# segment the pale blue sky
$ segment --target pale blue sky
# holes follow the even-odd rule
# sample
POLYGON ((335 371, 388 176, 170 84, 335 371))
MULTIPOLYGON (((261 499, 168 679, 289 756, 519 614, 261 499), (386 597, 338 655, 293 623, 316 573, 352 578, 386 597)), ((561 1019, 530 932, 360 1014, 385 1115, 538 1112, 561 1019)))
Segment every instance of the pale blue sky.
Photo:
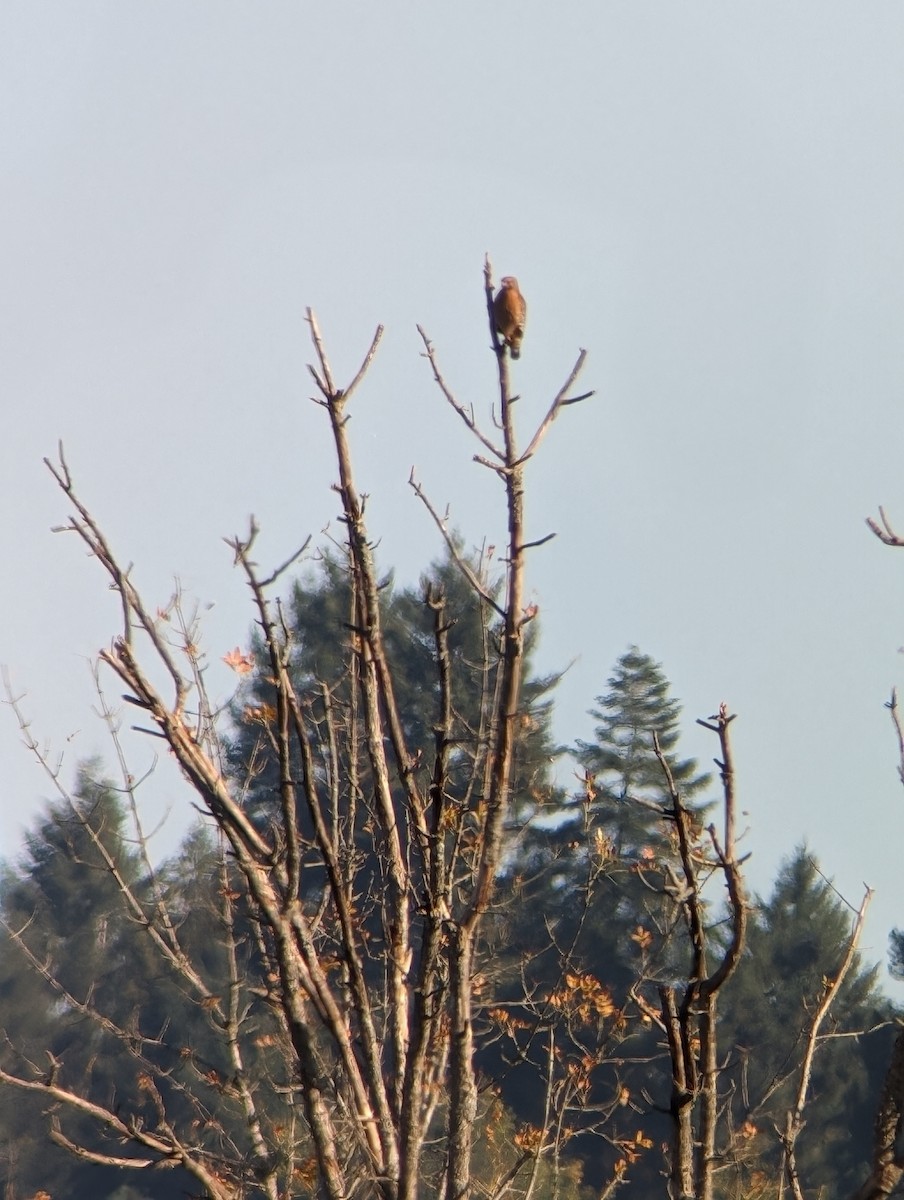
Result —
MULTIPOLYGON (((518 377, 525 426, 541 415, 581 346, 590 352, 584 381, 598 397, 562 417, 530 472, 530 534, 559 533, 532 561, 531 589, 543 618, 542 667, 577 661, 560 689, 557 732, 563 740, 592 734, 586 711, 630 641, 660 659, 686 709, 686 750, 708 760, 715 747, 692 723, 725 699, 737 712, 736 749, 753 887, 767 889, 780 856, 805 837, 854 902, 864 880, 878 889, 865 949, 881 958, 890 925, 904 922, 899 863, 904 802, 884 700, 904 675, 904 556, 878 546, 862 522, 882 502, 904 531, 904 10, 899 3, 651 2, 380 4, 33 1, 0 9, 0 367, 6 434, 0 442, 3 561, 0 648, 40 735, 74 762, 105 746, 93 717, 87 658, 115 632, 116 604, 75 543, 48 533, 66 509, 40 462, 62 438, 81 489, 154 604, 167 600, 173 575, 206 603, 212 686, 223 694, 231 681, 218 658, 246 636, 251 616, 222 540, 255 512, 264 526, 260 557, 275 562, 337 512, 322 413, 309 403, 305 305, 316 308, 339 376, 352 373, 378 322, 387 325, 385 343, 354 409, 352 432, 383 563, 410 580, 440 547, 406 482, 411 467, 472 543, 502 540, 496 492, 459 423, 434 391, 413 325, 425 325, 458 396, 487 413, 494 389, 481 287, 483 254, 520 279, 531 313, 518 377)), ((8 717, 0 723, 2 848, 10 855, 47 790, 8 717)), ((151 792, 183 821, 187 799, 163 769, 151 792)), ((152 748, 135 739, 138 768, 152 748)))

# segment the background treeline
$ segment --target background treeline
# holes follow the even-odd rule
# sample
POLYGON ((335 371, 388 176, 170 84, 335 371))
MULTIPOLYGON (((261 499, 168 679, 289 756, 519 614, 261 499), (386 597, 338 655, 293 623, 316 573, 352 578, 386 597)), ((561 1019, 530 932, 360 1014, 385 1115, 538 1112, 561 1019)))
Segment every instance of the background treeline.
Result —
MULTIPOLYGON (((701 837, 719 796, 712 779, 680 751, 681 711, 662 666, 634 645, 620 657, 594 705, 595 737, 567 748, 556 744, 550 727, 555 679, 527 673, 501 877, 480 938, 475 984, 480 1078, 474 1182, 499 1195, 499 1179, 517 1172, 553 1111, 562 1128, 553 1153, 539 1159, 530 1186, 534 1198, 665 1195, 663 1146, 669 1144, 671 1074, 662 1030, 654 1019, 657 988, 686 977, 689 952, 666 777, 653 749, 654 732, 701 837)), ((100 762, 83 763, 72 796, 51 804, 2 878, 0 952, 0 1059, 28 1064, 35 1078, 53 1082, 64 1064, 67 1085, 151 1130, 163 1122, 189 1131, 225 1157, 242 1155, 248 1115, 213 1011, 232 1002, 268 1144, 294 1162, 288 1195, 316 1195, 316 1180, 303 1151, 304 1132, 284 1027, 269 998, 267 950, 254 908, 246 904, 217 830, 201 821, 170 861, 152 864, 133 823, 129 799, 100 762), (142 914, 165 913, 186 959, 210 989, 206 1002, 156 953, 142 914)), ((723 1159, 715 1176, 718 1196, 750 1199, 774 1194, 781 1171, 780 1130, 793 1101, 810 1019, 850 940, 853 911, 833 889, 807 847, 791 847, 769 894, 752 898, 743 957, 720 997, 719 1056, 723 1159)), ((821 1031, 796 1164, 809 1194, 828 1199, 852 1194, 869 1168, 873 1118, 894 1034, 895 1011, 877 986, 878 967, 855 961, 821 1031)), ((175 1200, 198 1189, 178 1166, 135 1174, 75 1157, 66 1146, 92 1142, 91 1120, 67 1114, 63 1134, 52 1098, 0 1087, 0 1179, 4 1200, 23 1200, 40 1192, 68 1200, 175 1200)), ((291 635, 293 681, 325 726, 325 706, 344 711, 355 704, 355 681, 342 673, 352 595, 343 565, 328 557, 294 584, 283 614, 291 635)), ((435 648, 421 587, 397 587, 388 579, 382 585, 383 630, 408 746, 426 764, 434 751, 437 694, 435 648)), ((276 713, 273 678, 261 643, 248 658, 232 710, 223 771, 242 785, 245 812, 262 831, 274 827, 280 803, 280 764, 269 733, 276 713)), ((488 625, 456 562, 435 564, 429 578, 456 616, 449 640, 455 665, 452 704, 462 729, 480 725, 488 625)), ((358 847, 359 919, 374 950, 366 965, 375 989, 384 985, 386 931, 376 904, 384 867, 366 839, 358 847)), ((469 805, 474 765, 453 748, 447 786, 456 804, 469 805)), ((720 944, 724 890, 715 879, 706 908, 709 935, 720 944)), ((325 880, 310 866, 302 875, 301 893, 315 904, 325 880)), ((302 810, 298 829, 304 845, 315 837, 302 810)), ((426 1181, 430 1156, 444 1153, 439 1139, 424 1148, 426 1181)), ((892 965, 901 970, 903 938, 894 936, 892 965)), ((329 969, 338 979, 346 968, 338 948, 329 969)))

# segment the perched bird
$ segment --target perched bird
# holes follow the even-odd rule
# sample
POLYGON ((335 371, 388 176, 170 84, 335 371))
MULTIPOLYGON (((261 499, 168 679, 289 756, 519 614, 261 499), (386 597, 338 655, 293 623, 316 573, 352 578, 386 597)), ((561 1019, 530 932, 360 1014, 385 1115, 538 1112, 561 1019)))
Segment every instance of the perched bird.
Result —
POLYGON ((523 338, 526 315, 526 303, 519 289, 517 279, 512 276, 506 276, 501 279, 501 286, 494 300, 494 313, 497 331, 510 350, 512 359, 517 360, 520 356, 521 343, 523 338))

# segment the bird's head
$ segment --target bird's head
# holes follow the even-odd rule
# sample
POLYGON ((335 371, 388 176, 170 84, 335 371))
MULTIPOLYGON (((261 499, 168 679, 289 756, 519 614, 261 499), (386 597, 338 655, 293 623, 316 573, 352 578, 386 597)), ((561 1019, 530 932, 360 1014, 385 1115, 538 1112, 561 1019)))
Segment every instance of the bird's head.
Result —
POLYGON ((502 277, 500 285, 504 288, 512 288, 517 290, 518 286, 517 278, 509 275, 502 277))

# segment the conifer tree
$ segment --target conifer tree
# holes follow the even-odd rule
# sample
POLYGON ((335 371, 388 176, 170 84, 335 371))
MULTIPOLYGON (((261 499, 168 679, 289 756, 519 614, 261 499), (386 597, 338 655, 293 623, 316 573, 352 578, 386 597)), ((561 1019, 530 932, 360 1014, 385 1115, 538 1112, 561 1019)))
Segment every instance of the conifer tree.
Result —
MULTIPOLYGON (((803 1045, 813 1010, 842 960, 851 935, 852 911, 827 881, 807 847, 800 845, 781 867, 768 899, 758 899, 752 907, 746 952, 725 995, 722 1010, 723 1044, 732 1048, 734 1087, 732 1098, 735 1127, 741 1132, 738 1158, 725 1181, 725 1194, 751 1195, 775 1181, 781 1149, 776 1133, 793 1097, 803 1045)), ((865 967, 858 953, 838 993, 815 1056, 810 1101, 797 1152, 797 1164, 808 1195, 849 1196, 867 1171, 873 1115, 872 1097, 878 1090, 887 1053, 876 1048, 890 1042, 891 1007, 877 986, 878 966, 865 967)))
MULTIPOLYGON (((598 722, 596 742, 578 742, 576 757, 584 770, 582 785, 558 805, 556 818, 539 824, 522 837, 511 859, 509 881, 523 901, 501 935, 498 959, 508 964, 514 996, 526 976, 538 991, 555 979, 581 976, 596 981, 618 1015, 614 1022, 602 1022, 593 1046, 597 1061, 588 1108, 596 1114, 612 1107, 609 1145, 602 1153, 591 1140, 578 1141, 576 1153, 587 1153, 587 1180, 602 1186, 623 1152, 618 1138, 634 1138, 640 1126, 653 1132, 659 1145, 669 1134, 662 1120, 647 1120, 647 1104, 637 1100, 643 1090, 664 1094, 669 1074, 658 1039, 630 996, 641 983, 682 976, 687 956, 674 931, 680 913, 665 887, 663 864, 674 857, 673 826, 667 821, 668 783, 654 749, 654 733, 685 800, 700 793, 709 781, 693 759, 680 757, 680 710, 661 665, 633 645, 618 660, 593 713, 598 722), (628 1096, 636 1098, 622 1108, 616 1107, 628 1096)), ((532 1116, 545 1101, 525 1063, 508 1067, 506 1095, 521 1112, 532 1116)), ((632 1172, 642 1186, 654 1185, 656 1179, 636 1167, 632 1172)))
MULTIPOLYGON (((85 1090, 150 1114, 137 1083, 137 1070, 111 1032, 113 1022, 137 1042, 148 1033, 156 1044, 150 1053, 160 1053, 167 1029, 185 1028, 186 1013, 179 1014, 180 998, 147 954, 138 925, 124 909, 113 871, 135 894, 145 895, 139 859, 126 836, 122 803, 113 790, 98 778, 99 764, 90 762, 81 765, 72 800, 57 799, 26 837, 26 850, 18 867, 5 867, 0 900, 0 1017, 5 1037, 2 1062, 16 1055, 30 1061, 35 1076, 55 1081, 61 1062, 85 1090), (107 1015, 107 1023, 93 1019, 98 1011, 107 1015)), ((48 1141, 41 1128, 46 1104, 31 1095, 18 1094, 0 1090, 0 1121, 8 1151, 0 1156, 0 1176, 7 1194, 29 1195, 41 1191, 78 1200, 92 1200, 112 1194, 121 1183, 121 1173, 106 1167, 78 1165, 72 1156, 48 1141)), ((159 1193, 162 1200, 178 1196, 187 1179, 174 1174, 159 1193)), ((89 1125, 76 1114, 66 1125, 69 1135, 79 1136, 89 1125)))
POLYGON ((670 684, 660 664, 633 644, 618 660, 608 682, 608 691, 598 696, 591 714, 598 722, 594 742, 577 741, 578 759, 594 780, 596 816, 612 833, 618 855, 636 852, 650 835, 656 836, 656 811, 648 806, 662 804, 667 794, 667 784, 653 746, 654 733, 669 764, 671 773, 686 802, 691 800, 709 784, 710 775, 698 773, 696 760, 677 757, 680 732, 681 705, 671 694, 670 684))
POLYGON ((889 935, 889 971, 892 977, 900 981, 904 979, 904 930, 894 928, 889 935))
MULTIPOLYGON (((618 660, 593 713, 599 722, 596 742, 577 742, 577 757, 584 770, 583 783, 559 806, 557 822, 527 838, 512 871, 557 919, 560 942, 569 942, 565 931, 581 922, 585 930, 575 952, 589 955, 604 971, 608 983, 625 986, 636 978, 636 960, 630 936, 639 924, 650 924, 651 913, 660 913, 662 896, 658 883, 652 885, 643 872, 658 858, 671 853, 670 827, 663 819, 669 786, 654 749, 654 734, 686 804, 709 784, 710 776, 699 772, 695 759, 679 757, 681 709, 660 664, 633 645, 618 660), (592 898, 587 891, 588 867, 596 872, 592 898), (593 862, 604 864, 597 873, 593 862)), ((656 915, 651 924, 667 931, 656 915)))

